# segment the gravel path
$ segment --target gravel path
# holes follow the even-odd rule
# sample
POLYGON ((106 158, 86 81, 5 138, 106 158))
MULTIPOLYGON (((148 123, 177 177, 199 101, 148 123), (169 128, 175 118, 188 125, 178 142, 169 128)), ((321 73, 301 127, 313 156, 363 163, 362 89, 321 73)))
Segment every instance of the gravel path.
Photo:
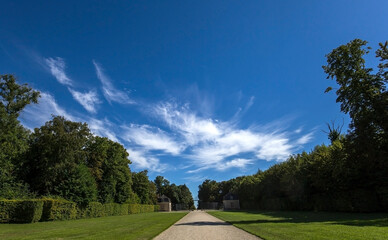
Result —
POLYGON ((156 240, 209 240, 218 240, 216 239, 225 240, 231 240, 235 239, 242 240, 256 240, 261 239, 240 229, 235 227, 232 225, 212 216, 207 213, 203 211, 192 211, 169 228, 153 239, 156 240))

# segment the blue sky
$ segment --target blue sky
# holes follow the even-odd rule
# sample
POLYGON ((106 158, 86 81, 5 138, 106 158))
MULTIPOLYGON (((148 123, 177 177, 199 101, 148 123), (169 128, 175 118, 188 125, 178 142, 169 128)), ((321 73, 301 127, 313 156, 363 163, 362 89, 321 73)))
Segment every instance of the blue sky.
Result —
POLYGON ((253 173, 287 159, 288 155, 310 150, 317 144, 328 143, 326 122, 349 123, 348 117, 340 113, 335 94, 323 94, 324 90, 334 83, 326 78, 321 66, 325 64, 325 55, 338 46, 356 38, 366 39, 375 50, 379 43, 388 39, 388 1, 269 1, 1 1, 0 18, 0 74, 14 73, 21 83, 26 83, 41 92, 40 103, 26 108, 19 120, 30 129, 38 127, 51 118, 51 114, 64 116, 71 120, 87 122, 94 133, 122 143, 127 148, 133 172, 148 169, 151 180, 160 174, 176 184, 187 184, 196 198, 199 183, 208 178, 219 181, 253 173))

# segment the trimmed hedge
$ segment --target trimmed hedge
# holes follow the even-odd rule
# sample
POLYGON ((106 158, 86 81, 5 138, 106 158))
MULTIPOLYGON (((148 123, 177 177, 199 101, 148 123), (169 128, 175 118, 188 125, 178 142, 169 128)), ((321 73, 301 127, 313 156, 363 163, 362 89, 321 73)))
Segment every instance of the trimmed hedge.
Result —
POLYGON ((103 205, 104 207, 105 216, 112 216, 125 215, 129 215, 128 204, 109 203, 108 203, 103 205))
POLYGON ((128 214, 136 214, 141 212, 140 208, 140 204, 128 204, 128 214))
POLYGON ((0 223, 31 223, 39 221, 41 219, 43 208, 43 200, 32 199, 30 200, 0 200, 0 223))
POLYGON ((77 212, 76 203, 72 202, 62 199, 43 199, 43 212, 40 221, 47 221, 62 220, 66 220, 75 219, 77 216, 77 212))
POLYGON ((98 202, 92 202, 84 207, 77 207, 76 203, 61 199, 32 199, 30 200, 0 200, 0 223, 29 223, 41 221, 69 220, 78 218, 91 218, 107 216, 115 216, 151 212, 155 212, 159 210, 159 205, 122 204, 112 203, 102 204, 98 202))

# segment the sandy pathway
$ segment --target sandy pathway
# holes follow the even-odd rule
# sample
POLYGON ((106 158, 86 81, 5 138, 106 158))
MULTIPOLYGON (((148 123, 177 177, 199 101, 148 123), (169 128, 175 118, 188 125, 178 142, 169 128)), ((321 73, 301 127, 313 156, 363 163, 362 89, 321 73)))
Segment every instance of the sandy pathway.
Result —
POLYGON ((259 238, 233 226, 202 211, 192 211, 169 228, 153 239, 156 240, 191 240, 189 239, 198 240, 218 240, 216 239, 224 240, 241 239, 245 240, 249 240, 253 239, 258 240, 259 238))

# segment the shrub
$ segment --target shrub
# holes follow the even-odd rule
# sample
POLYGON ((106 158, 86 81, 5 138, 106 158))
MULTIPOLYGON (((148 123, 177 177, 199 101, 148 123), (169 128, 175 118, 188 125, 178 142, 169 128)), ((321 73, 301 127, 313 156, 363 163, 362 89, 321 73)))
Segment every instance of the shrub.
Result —
POLYGON ((41 221, 66 220, 75 219, 77 215, 77 212, 76 203, 72 202, 62 199, 43 199, 43 211, 41 221))
POLYGON ((103 203, 104 211, 105 216, 112 216, 125 215, 129 214, 128 211, 128 204, 109 203, 108 203, 104 204, 103 203))
POLYGON ((105 215, 108 216, 113 216, 115 211, 115 203, 105 203, 107 204, 103 204, 104 210, 105 215))
POLYGON ((120 208, 119 215, 128 215, 129 213, 128 214, 129 210, 129 205, 127 204, 120 204, 120 208))
POLYGON ((83 217, 91 217, 89 218, 100 217, 105 216, 104 207, 101 203, 97 202, 91 202, 83 209, 81 208, 83 212, 83 217))
POLYGON ((141 213, 154 212, 154 205, 140 205, 140 211, 141 213))
MULTIPOLYGON (((154 212, 158 212, 160 208, 160 206, 158 205, 154 205, 154 212)), ((193 205, 193 207, 194 207, 194 206, 193 205)))
POLYGON ((31 223, 39 221, 41 219, 43 207, 43 200, 32 199, 30 200, 0 200, 0 222, 5 223, 11 222, 20 223, 31 223))
POLYGON ((141 212, 140 207, 142 205, 136 204, 128 204, 128 213, 131 214, 136 214, 141 212))

